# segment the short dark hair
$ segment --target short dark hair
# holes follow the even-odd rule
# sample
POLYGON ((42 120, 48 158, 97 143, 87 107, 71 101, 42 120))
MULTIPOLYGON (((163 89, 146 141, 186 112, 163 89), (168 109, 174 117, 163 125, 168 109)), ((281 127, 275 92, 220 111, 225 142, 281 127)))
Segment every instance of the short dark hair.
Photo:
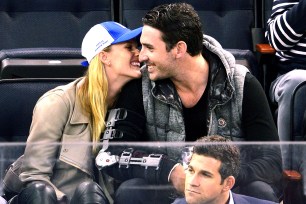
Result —
POLYGON ((166 4, 160 5, 154 8, 147 13, 142 20, 143 24, 150 26, 162 32, 162 39, 166 44, 166 48, 168 52, 175 46, 178 41, 184 41, 187 45, 187 52, 192 56, 198 55, 202 51, 203 45, 203 38, 202 25, 199 17, 197 13, 191 5, 186 3, 175 3, 171 4, 166 4))
POLYGON ((200 155, 205 156, 211 157, 220 161, 221 161, 221 166, 219 170, 222 180, 222 184, 224 180, 224 179, 231 175, 237 178, 239 172, 240 164, 240 153, 239 149, 236 145, 232 144, 232 142, 224 137, 217 135, 212 135, 214 136, 210 136, 202 137, 196 141, 200 144, 196 144, 193 149, 193 153, 200 155), (202 144, 204 143, 211 143, 209 144, 202 144))

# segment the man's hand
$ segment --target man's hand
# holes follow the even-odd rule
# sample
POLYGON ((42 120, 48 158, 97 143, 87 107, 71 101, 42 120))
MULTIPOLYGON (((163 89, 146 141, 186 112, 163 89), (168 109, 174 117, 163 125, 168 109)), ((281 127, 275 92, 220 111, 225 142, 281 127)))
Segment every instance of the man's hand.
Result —
POLYGON ((173 170, 170 175, 170 181, 176 190, 180 193, 184 194, 185 184, 185 177, 186 177, 184 169, 182 165, 177 165, 173 170))

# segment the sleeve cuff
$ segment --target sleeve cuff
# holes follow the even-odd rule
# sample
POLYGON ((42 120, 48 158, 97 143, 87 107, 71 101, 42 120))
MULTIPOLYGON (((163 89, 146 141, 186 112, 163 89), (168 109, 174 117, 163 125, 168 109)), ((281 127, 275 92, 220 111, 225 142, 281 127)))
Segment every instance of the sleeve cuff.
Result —
POLYGON ((172 168, 169 173, 168 176, 168 182, 170 182, 170 177, 174 169, 179 165, 180 165, 180 163, 176 163, 172 168))

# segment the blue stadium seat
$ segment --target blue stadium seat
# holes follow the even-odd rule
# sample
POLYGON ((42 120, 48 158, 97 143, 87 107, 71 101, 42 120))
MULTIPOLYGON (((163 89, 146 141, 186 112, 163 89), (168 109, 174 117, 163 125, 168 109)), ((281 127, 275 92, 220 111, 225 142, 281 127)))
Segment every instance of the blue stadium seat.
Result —
POLYGON ((145 15, 147 11, 160 4, 178 2, 185 2, 192 5, 198 13, 201 19, 204 33, 217 39, 225 49, 244 49, 253 50, 252 37, 252 28, 256 27, 256 8, 255 4, 256 0, 200 0, 144 0, 120 0, 120 5, 119 16, 120 22, 128 27, 134 28, 142 25, 141 18, 145 15))
POLYGON ((30 125, 32 117, 32 112, 35 104, 39 97, 49 90, 55 87, 72 81, 74 79, 10 79, 5 80, 0 80, 0 141, 3 142, 8 141, 21 142, 26 141, 27 136, 29 132, 30 125))
POLYGON ((306 81, 300 83, 293 92, 291 97, 292 103, 290 109, 290 126, 287 128, 290 128, 290 135, 288 141, 294 142, 293 144, 289 144, 287 149, 288 151, 286 154, 291 167, 289 170, 285 170, 286 181, 284 191, 284 204, 306 203, 306 193, 303 187, 305 185, 306 177, 305 179, 306 167, 306 155, 305 142, 300 145, 296 142, 306 141, 303 129, 306 124, 305 116, 306 112, 306 81))
POLYGON ((87 31, 94 25, 103 21, 112 20, 114 19, 113 12, 113 5, 112 0, 88 0, 84 1, 80 0, 29 0, 25 1, 15 0, 0 0, 0 50, 5 49, 24 48, 47 47, 59 47, 80 48, 82 40, 87 31))
POLYGON ((103 21, 114 20, 114 13, 113 0, 88 0, 84 1, 78 0, 47 0, 29 0, 25 1, 11 0, 0 0, 0 52, 1 78, 40 77, 69 77, 78 77, 84 73, 84 68, 79 65, 83 58, 80 49, 83 37, 92 26, 103 21))

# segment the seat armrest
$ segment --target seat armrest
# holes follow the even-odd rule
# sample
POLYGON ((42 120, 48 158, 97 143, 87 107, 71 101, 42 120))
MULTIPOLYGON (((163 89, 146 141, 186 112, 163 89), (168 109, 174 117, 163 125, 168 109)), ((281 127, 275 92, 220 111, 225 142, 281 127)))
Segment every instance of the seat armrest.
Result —
POLYGON ((275 49, 272 47, 267 43, 263 43, 259 44, 256 44, 256 55, 259 66, 260 74, 259 80, 261 83, 264 89, 267 96, 268 98, 269 93, 270 85, 277 75, 277 70, 274 64, 275 49))
POLYGON ((305 203, 305 198, 303 195, 303 186, 302 177, 300 173, 294 170, 284 170, 283 173, 284 182, 283 189, 283 203, 286 204, 290 204, 305 203))
POLYGON ((300 181, 302 177, 300 173, 294 170, 284 170, 283 173, 283 175, 286 180, 295 181, 300 181))
POLYGON ((256 51, 262 54, 275 54, 275 49, 268 44, 257 44, 256 47, 256 51))

